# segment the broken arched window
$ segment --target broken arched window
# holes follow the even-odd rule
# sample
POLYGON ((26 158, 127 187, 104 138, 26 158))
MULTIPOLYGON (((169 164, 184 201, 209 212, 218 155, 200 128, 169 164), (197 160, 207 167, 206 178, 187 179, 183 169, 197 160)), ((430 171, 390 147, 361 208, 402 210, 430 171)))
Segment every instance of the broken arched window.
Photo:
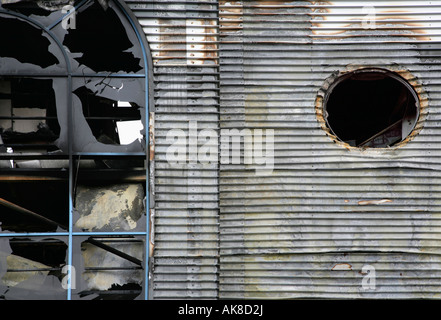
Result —
POLYGON ((146 143, 146 53, 136 28, 125 7, 113 0, 44 1, 2 0, 0 10, 0 130, 0 299, 32 298, 55 299, 105 298, 134 299, 146 296, 145 258, 147 228, 145 215, 146 181, 145 147, 146 143), (66 283, 66 266, 72 266, 73 278, 66 283))

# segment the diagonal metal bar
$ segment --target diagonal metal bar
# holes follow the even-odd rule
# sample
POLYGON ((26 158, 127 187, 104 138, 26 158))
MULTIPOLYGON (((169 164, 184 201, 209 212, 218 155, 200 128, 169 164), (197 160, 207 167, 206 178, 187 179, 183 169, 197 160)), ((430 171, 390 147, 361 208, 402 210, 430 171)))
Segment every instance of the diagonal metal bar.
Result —
POLYGON ((388 131, 389 130, 400 123, 401 121, 402 123, 402 119, 401 119, 396 122, 390 125, 386 128, 377 133, 361 143, 356 147, 361 147, 363 146, 372 140, 388 131))
POLYGON ((63 229, 67 230, 67 227, 59 223, 40 215, 32 211, 22 207, 18 205, 8 201, 2 198, 0 198, 0 205, 2 205, 18 212, 29 215, 40 220, 41 221, 51 225, 60 227, 63 229))
POLYGON ((86 241, 109 252, 114 254, 129 261, 138 265, 142 267, 142 261, 123 252, 119 250, 105 244, 100 241, 96 240, 91 237, 86 240, 86 241))

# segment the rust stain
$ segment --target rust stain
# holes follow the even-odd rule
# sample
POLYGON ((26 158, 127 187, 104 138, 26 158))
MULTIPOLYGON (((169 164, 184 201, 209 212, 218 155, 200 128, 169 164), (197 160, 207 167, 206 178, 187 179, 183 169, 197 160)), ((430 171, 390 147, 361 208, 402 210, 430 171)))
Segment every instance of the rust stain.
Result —
POLYGON ((335 271, 352 271, 352 265, 351 265, 347 263, 341 263, 334 265, 334 267, 330 270, 335 271))
POLYGON ((394 201, 393 200, 387 199, 382 199, 380 200, 366 200, 360 201, 359 200, 358 205, 377 205, 386 203, 390 203, 394 201))
POLYGON ((154 54, 153 55, 153 62, 154 64, 158 64, 165 60, 168 60, 172 57, 168 57, 169 53, 169 49, 170 45, 165 42, 170 38, 170 36, 166 34, 168 33, 170 29, 167 25, 168 21, 164 19, 159 18, 157 22, 154 24, 156 24, 159 31, 157 37, 158 44, 154 54))
POLYGON ((392 9, 388 10, 381 10, 382 13, 407 13, 411 12, 409 10, 395 9, 392 10, 392 9))
MULTIPOLYGON (((230 2, 223 0, 219 1, 219 10, 220 8, 219 17, 219 27, 220 37, 227 37, 230 35, 234 35, 234 33, 240 30, 243 30, 243 9, 242 2, 230 2), (228 7, 226 4, 229 3, 234 6, 234 8, 228 7), (234 12, 234 15, 230 14, 234 12)), ((224 44, 229 42, 225 38, 223 40, 224 44)))
POLYGON ((220 14, 223 15, 227 14, 230 15, 241 15, 243 11, 244 10, 240 7, 221 7, 223 8, 219 10, 220 14))
POLYGON ((267 6, 276 7, 283 7, 281 8, 288 7, 301 7, 302 5, 297 6, 293 5, 291 1, 279 1, 276 0, 272 1, 259 1, 258 4, 254 5, 250 5, 249 7, 263 7, 267 6))
POLYGON ((155 210, 153 209, 149 209, 149 217, 150 221, 149 226, 149 233, 150 237, 149 242, 149 256, 150 258, 153 257, 154 249, 155 246, 154 241, 154 234, 155 210))
POLYGON ((24 176, 20 176, 9 175, 5 176, 0 176, 0 181, 62 181, 66 179, 64 178, 51 177, 33 176, 28 176, 30 175, 24 176))
POLYGON ((242 5, 242 1, 232 1, 223 0, 219 1, 219 3, 220 8, 222 6, 240 6, 242 5))
POLYGON ((166 63, 168 61, 178 61, 183 64, 201 65, 208 63, 217 64, 218 55, 217 51, 218 47, 217 43, 218 39, 218 21, 211 19, 196 19, 183 23, 170 25, 169 20, 159 19, 155 22, 157 28, 153 30, 155 37, 156 47, 152 52, 153 60, 154 64, 166 63))
MULTIPOLYGON (((374 29, 367 29, 367 31, 374 32, 379 30, 384 31, 388 30, 393 31, 403 31, 403 33, 397 34, 387 34, 384 36, 391 36, 395 37, 399 36, 408 37, 423 41, 431 41, 432 39, 428 36, 423 24, 412 22, 412 18, 404 14, 411 13, 411 11, 399 9, 394 9, 392 10, 379 10, 374 17, 374 21, 377 27, 374 29), (379 28, 377 26, 393 24, 396 27, 379 28), (398 22, 390 21, 391 19, 396 20, 409 20, 409 22, 398 22), (405 33, 406 31, 410 31, 410 33, 405 33)), ((360 12, 353 12, 358 16, 347 19, 347 23, 344 21, 335 22, 341 29, 333 31, 329 30, 326 30, 326 26, 322 23, 323 21, 334 22, 326 15, 320 15, 320 20, 311 20, 311 31, 313 35, 330 36, 340 35, 350 31, 360 30, 362 24, 358 21, 363 19, 363 16, 359 17, 360 12)), ((328 4, 327 8, 314 9, 312 15, 315 13, 332 13, 334 3, 328 1, 326 2, 320 2, 319 5, 328 4)), ((349 38, 357 35, 349 35, 342 38, 349 38)), ((313 1, 310 3, 314 4, 317 2, 313 1)), ((364 6, 360 6, 361 11, 364 6)), ((362 33, 358 36, 364 36, 362 33)))
POLYGON ((154 118, 154 114, 155 113, 151 112, 148 114, 150 115, 149 120, 149 160, 152 161, 154 160, 155 154, 155 140, 154 129, 155 125, 154 118))

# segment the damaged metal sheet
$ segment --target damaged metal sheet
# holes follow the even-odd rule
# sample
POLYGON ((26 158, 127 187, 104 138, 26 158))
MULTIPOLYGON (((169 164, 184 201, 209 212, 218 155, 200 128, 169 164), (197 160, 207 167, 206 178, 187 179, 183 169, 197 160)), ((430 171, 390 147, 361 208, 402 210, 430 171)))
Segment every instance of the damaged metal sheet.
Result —
POLYGON ((423 299, 439 299, 439 292, 440 278, 439 269, 440 263, 439 256, 422 254, 378 253, 373 252, 368 255, 358 252, 312 254, 308 253, 283 255, 279 254, 255 256, 251 262, 248 257, 225 257, 220 290, 231 298, 242 299, 272 299, 276 296, 280 299, 346 299, 351 296, 361 299, 390 299, 393 295, 394 299, 407 299, 410 292, 415 292, 423 299), (375 290, 363 288, 364 279, 370 274, 366 266, 374 266, 376 281, 368 285, 375 286, 375 290))
POLYGON ((38 237, 34 238, 13 238, 9 240, 4 238, 0 239, 0 300, 65 300, 66 292, 62 285, 63 277, 62 268, 66 263, 66 256, 67 250, 66 239, 62 237, 53 238, 47 238, 38 237))
MULTIPOLYGON (((251 165, 239 164, 220 164, 220 255, 219 298, 439 298, 439 223, 440 198, 436 190, 439 183, 439 103, 440 49, 439 45, 441 1, 263 1, 220 1, 220 128, 274 129, 274 169, 271 175, 259 176, 251 165), (420 109, 411 128, 398 144, 383 143, 380 148, 343 141, 333 134, 326 122, 325 98, 333 84, 339 77, 370 68, 386 69, 405 80, 416 94, 420 109), (376 287, 366 289, 362 283, 367 274, 366 268, 376 269, 376 287)), ((374 106, 360 112, 360 123, 375 110, 374 106)), ((351 94, 342 92, 344 99, 351 94)))

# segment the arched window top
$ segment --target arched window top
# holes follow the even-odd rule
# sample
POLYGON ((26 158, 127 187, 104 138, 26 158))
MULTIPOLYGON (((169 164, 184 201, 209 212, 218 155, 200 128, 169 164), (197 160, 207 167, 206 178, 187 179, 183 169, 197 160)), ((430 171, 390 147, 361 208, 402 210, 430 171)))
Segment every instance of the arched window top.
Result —
POLYGON ((145 39, 141 37, 142 32, 125 5, 117 0, 84 0, 80 1, 58 0, 45 1, 33 0, 0 0, 0 142, 0 170, 4 179, 0 179, 0 253, 7 266, 0 273, 0 298, 11 299, 27 297, 33 299, 98 299, 111 296, 121 299, 133 299, 148 298, 149 220, 145 208, 149 208, 146 129, 148 110, 148 88, 145 39), (117 279, 109 276, 103 283, 99 272, 116 268, 124 270, 128 263, 131 269, 130 274, 120 273, 117 279), (23 263, 38 271, 35 277, 21 267, 23 263), (18 270, 25 273, 24 277, 10 274, 18 270), (47 272, 48 268, 56 271, 57 276, 47 272))
POLYGON ((93 73, 116 74, 144 74, 144 68, 143 53, 135 32, 130 23, 114 2, 106 1, 104 7, 102 2, 90 0, 65 3, 49 2, 35 1, 19 1, 3 4, 0 10, 0 21, 2 29, 7 31, 0 34, 0 43, 13 43, 17 45, 2 46, 0 50, 0 56, 4 62, 0 66, 0 73, 43 71, 50 72, 60 72, 69 65, 73 73, 88 74, 93 73), (66 57, 69 61, 65 62, 66 57))
POLYGON ((121 9, 121 4, 111 0, 55 1, 38 1, 4 0, 0 10, 0 42, 9 44, 0 48, 0 86, 6 87, 3 92, 11 97, 9 107, 3 106, 1 116, 8 118, 0 122, 0 136, 14 145, 19 134, 21 140, 22 133, 37 133, 44 126, 45 133, 50 131, 50 138, 45 134, 46 143, 55 145, 46 150, 51 152, 57 147, 65 153, 97 152, 102 153, 144 153, 146 141, 145 136, 147 93, 145 62, 145 51, 132 22, 121 9), (14 109, 28 120, 18 132, 14 115, 14 109), (18 97, 31 97, 22 104, 17 105, 18 97), (34 103, 42 95, 52 99, 34 103))

